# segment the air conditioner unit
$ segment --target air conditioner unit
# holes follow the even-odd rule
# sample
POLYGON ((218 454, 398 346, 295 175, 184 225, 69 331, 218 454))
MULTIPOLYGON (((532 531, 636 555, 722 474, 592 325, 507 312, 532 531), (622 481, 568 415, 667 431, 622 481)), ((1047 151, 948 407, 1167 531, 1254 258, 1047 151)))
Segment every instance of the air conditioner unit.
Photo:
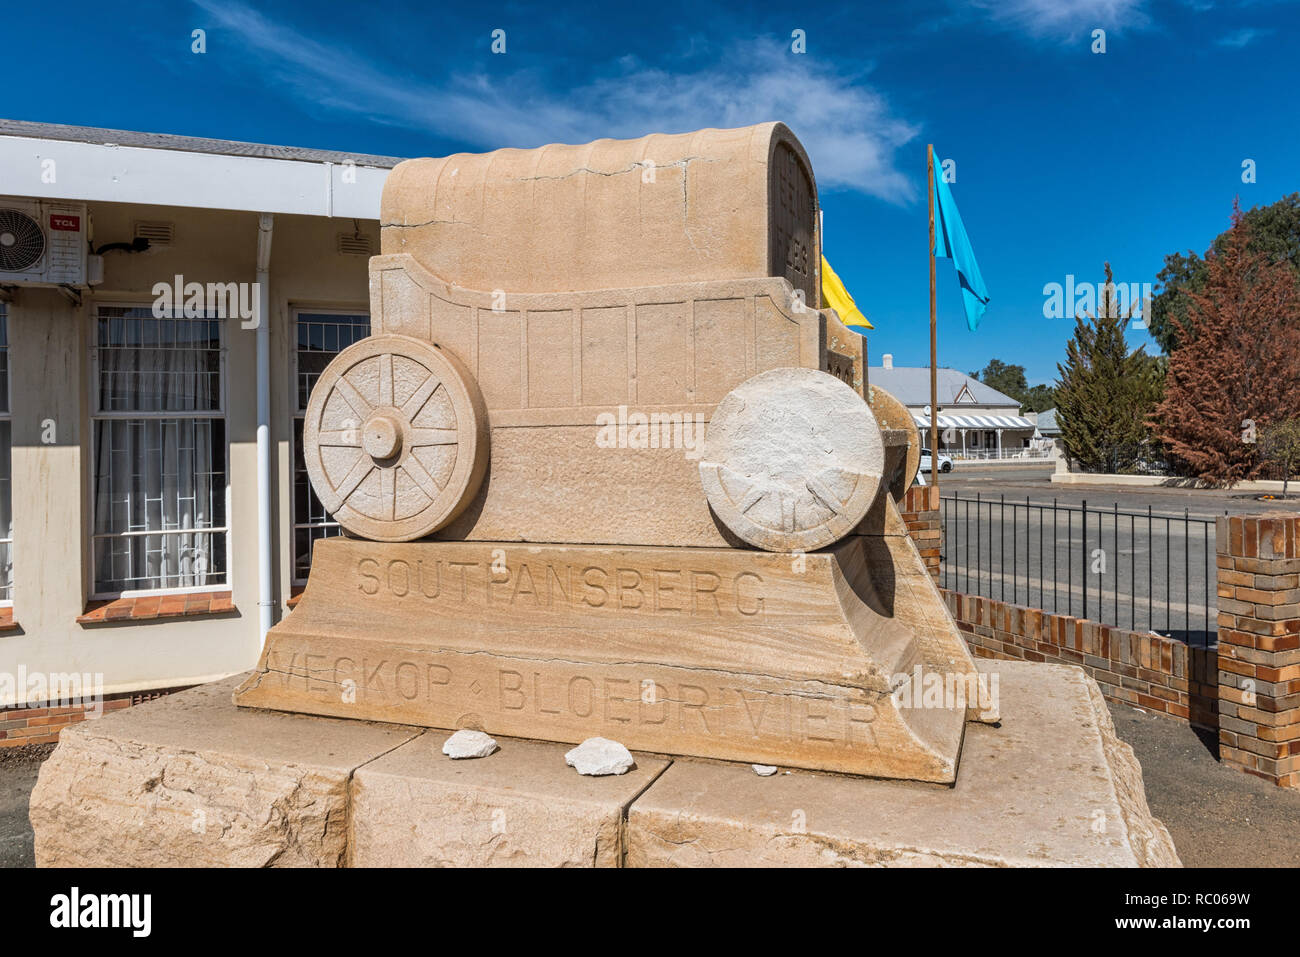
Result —
POLYGON ((0 285, 63 287, 84 288, 102 279, 102 261, 89 253, 92 228, 91 218, 85 204, 0 197, 0 285))

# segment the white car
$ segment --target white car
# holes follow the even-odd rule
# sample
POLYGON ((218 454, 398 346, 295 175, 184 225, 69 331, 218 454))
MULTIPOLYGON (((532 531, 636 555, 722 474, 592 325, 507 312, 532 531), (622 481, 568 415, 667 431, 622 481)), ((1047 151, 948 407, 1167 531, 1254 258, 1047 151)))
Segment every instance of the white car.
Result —
MULTIPOLYGON (((929 449, 922 449, 919 470, 923 472, 928 472, 932 471, 931 453, 929 449)), ((939 469, 941 473, 947 473, 952 471, 953 467, 953 462, 951 458, 944 453, 940 452, 938 457, 939 469)))

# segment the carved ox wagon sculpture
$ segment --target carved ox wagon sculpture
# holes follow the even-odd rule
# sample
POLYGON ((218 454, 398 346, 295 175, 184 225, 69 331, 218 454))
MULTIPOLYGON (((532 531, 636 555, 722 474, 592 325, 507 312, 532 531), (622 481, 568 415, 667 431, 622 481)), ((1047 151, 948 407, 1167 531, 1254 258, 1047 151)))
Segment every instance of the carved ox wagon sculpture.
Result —
POLYGON ((919 667, 974 685, 974 667, 894 507, 916 474, 920 440, 905 408, 866 382, 865 341, 820 306, 820 240, 816 184, 804 149, 783 124, 408 161, 391 172, 382 197, 382 254, 370 262, 373 335, 343 351, 317 380, 305 415, 304 450, 313 488, 349 536, 319 542, 300 607, 269 634, 259 670, 235 695, 245 705, 570 741, 601 734, 645 750, 941 781, 953 781, 964 721, 978 710, 974 700, 904 709, 891 692, 919 667))
MULTIPOLYGON (((881 479, 884 441, 865 402, 826 412, 820 425, 860 438, 867 461, 809 461, 810 474, 756 489, 726 461, 699 463, 680 454, 684 427, 710 418, 731 390, 761 372, 786 368, 829 372, 863 395, 863 342, 831 314, 819 311, 818 213, 812 174, 801 146, 783 126, 773 126, 408 162, 392 172, 384 197, 384 254, 371 262, 374 335, 342 353, 320 377, 307 410, 304 438, 308 471, 320 499, 345 528, 365 539, 407 541, 446 529, 444 537, 469 540, 711 546, 728 541, 708 509, 739 537, 762 548, 816 548, 838 539, 863 517, 881 479), (596 445, 601 415, 626 418, 629 408, 649 441, 596 445)), ((816 376, 786 376, 789 402, 773 391, 774 404, 798 409, 800 393, 816 376)))

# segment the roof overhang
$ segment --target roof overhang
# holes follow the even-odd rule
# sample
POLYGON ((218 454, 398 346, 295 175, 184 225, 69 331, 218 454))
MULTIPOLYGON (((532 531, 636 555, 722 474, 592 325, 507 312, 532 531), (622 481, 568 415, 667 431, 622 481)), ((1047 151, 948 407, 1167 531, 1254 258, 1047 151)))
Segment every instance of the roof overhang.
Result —
MULTIPOLYGON (((941 412, 938 419, 938 426, 943 429, 1035 429, 1034 423, 1020 416, 972 414, 946 414, 941 412)), ((928 429, 930 425, 929 419, 924 416, 914 414, 913 418, 919 428, 928 429)))
POLYGON ((186 207, 379 220, 381 189, 390 169, 369 166, 114 145, 19 136, 0 136, 0 193, 44 199, 186 207), (52 169, 45 161, 54 160, 52 169))

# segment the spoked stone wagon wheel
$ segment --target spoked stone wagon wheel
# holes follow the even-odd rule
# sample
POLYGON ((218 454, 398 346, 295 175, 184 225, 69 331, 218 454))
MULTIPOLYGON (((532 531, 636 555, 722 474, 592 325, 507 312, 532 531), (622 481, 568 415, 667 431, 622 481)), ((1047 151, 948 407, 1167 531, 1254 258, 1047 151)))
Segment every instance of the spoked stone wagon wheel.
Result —
POLYGON ((488 458, 488 419, 483 400, 471 375, 455 357, 428 342, 397 334, 368 337, 342 351, 323 371, 311 393, 305 417, 303 443, 306 468, 313 487, 322 504, 346 530, 358 536, 381 541, 411 541, 435 531, 452 521, 474 498, 485 474, 488 458))
POLYGON ((707 429, 699 471, 706 497, 716 516, 738 537, 759 548, 771 551, 806 551, 824 547, 847 535, 865 516, 880 489, 884 459, 883 439, 870 407, 854 389, 822 371, 802 368, 780 368, 761 373, 739 384, 718 404, 707 429))

